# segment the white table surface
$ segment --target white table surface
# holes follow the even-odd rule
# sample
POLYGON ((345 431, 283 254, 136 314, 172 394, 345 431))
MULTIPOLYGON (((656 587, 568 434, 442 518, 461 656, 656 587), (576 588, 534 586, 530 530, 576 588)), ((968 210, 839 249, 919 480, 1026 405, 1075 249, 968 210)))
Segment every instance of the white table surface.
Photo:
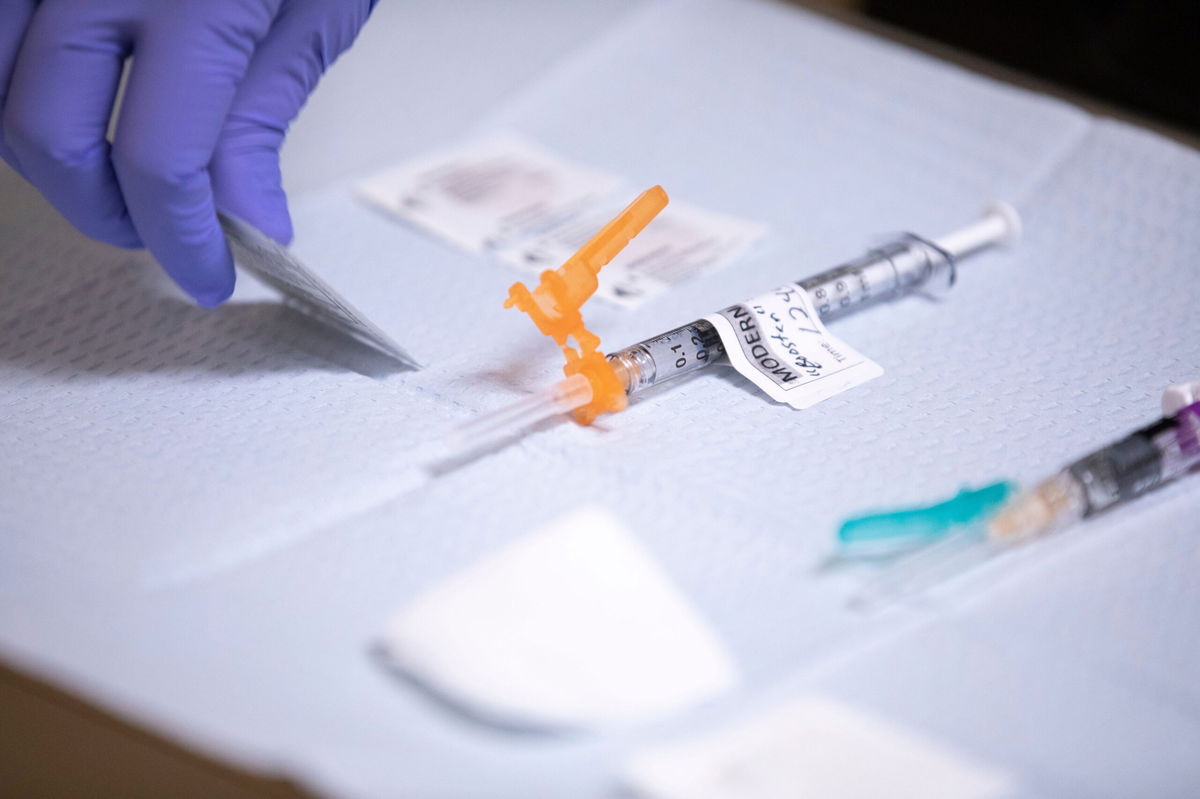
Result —
POLYGON ((1200 781, 1199 492, 1193 478, 947 586, 927 603, 868 617, 845 609, 855 575, 817 576, 838 520, 865 507, 926 501, 1004 476, 1028 481, 1154 417, 1163 385, 1200 374, 1196 278, 1200 244, 1200 155, 1161 138, 974 75, 782 5, 760 2, 614 2, 382 3, 358 46, 333 70, 296 126, 284 155, 301 255, 428 363, 427 370, 372 382, 302 350, 262 289, 243 281, 234 304, 213 315, 187 308, 159 279, 151 263, 77 238, 12 174, 0 175, 0 475, 0 651, 9 660, 184 742, 254 769, 282 769, 329 795, 352 797, 616 796, 619 764, 637 747, 708 729, 796 694, 820 691, 946 742, 1017 776, 1022 797, 1190 796, 1200 781), (591 431, 561 424, 411 494, 396 497, 387 480, 425 430, 503 403, 550 378, 555 356, 516 315, 496 310, 512 271, 451 250, 366 209, 350 196, 350 179, 431 148, 494 130, 516 130, 578 161, 669 188, 677 198, 771 224, 772 235, 740 265, 682 286, 636 312, 597 308, 593 317, 609 345, 632 341, 857 253, 876 235, 904 228, 934 234, 967 220, 992 196, 1018 203, 1028 232, 1019 250, 973 259, 946 301, 909 300, 837 323, 836 332, 884 365, 885 377, 803 413, 775 406, 737 380, 706 376, 650 398, 591 431), (381 669, 369 652, 385 617, 424 587, 564 511, 599 498, 624 519, 723 637, 744 672, 745 689, 719 703, 634 729, 566 739, 513 736, 454 715, 381 669))

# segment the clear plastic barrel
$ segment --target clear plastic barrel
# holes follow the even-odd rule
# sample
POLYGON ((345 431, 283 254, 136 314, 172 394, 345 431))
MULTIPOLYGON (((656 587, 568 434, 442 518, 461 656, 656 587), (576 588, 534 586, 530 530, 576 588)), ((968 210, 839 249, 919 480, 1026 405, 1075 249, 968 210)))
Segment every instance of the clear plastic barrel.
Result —
MULTIPOLYGON (((939 294, 949 289, 955 281, 955 259, 935 244, 912 234, 904 235, 873 250, 861 257, 799 282, 823 320, 847 314, 877 302, 891 300, 918 290, 939 294)), ((705 320, 696 321, 608 355, 630 395, 712 364, 724 355, 724 348, 713 326, 705 320)))
POLYGON ((699 320, 613 353, 607 356, 625 387, 628 396, 664 381, 701 369, 725 354, 716 329, 707 320, 699 320))
POLYGON ((953 286, 956 274, 955 260, 951 255, 931 242, 912 234, 904 234, 900 238, 873 249, 861 257, 799 282, 806 291, 824 321, 860 309, 876 302, 888 301, 918 290, 937 295, 943 294, 953 286))

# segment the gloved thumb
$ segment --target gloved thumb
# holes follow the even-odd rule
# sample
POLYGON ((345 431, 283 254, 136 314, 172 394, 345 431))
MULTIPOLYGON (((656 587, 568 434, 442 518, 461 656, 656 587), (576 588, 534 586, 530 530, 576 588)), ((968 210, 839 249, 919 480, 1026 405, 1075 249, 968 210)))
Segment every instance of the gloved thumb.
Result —
MULTIPOLYGON (((23 0, 19 2, 4 4, 3 11, 5 18, 4 24, 0 26, 0 117, 2 119, 13 71, 26 29, 36 9, 35 0, 23 0)), ((0 158, 20 174, 21 169, 17 161, 15 154, 0 135, 0 158)))
POLYGON ((278 152, 290 121, 295 117, 326 69, 353 41, 375 4, 366 0, 293 0, 284 4, 267 37, 258 46, 233 103, 209 168, 218 209, 243 219, 282 243, 289 243, 293 232, 281 181, 278 152))
POLYGON ((279 149, 284 136, 283 130, 269 123, 230 116, 222 133, 209 168, 216 205, 219 210, 245 221, 285 246, 292 241, 293 231, 285 193, 283 189, 279 161, 279 149))

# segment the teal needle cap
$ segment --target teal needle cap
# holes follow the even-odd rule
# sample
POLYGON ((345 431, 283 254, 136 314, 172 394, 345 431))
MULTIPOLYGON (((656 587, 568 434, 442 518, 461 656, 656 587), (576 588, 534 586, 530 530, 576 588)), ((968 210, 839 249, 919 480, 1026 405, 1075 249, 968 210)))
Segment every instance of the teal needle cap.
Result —
POLYGON ((1016 483, 1001 480, 978 490, 963 489, 952 499, 930 506, 867 514, 850 518, 841 525, 837 535, 840 543, 847 545, 890 541, 896 539, 937 538, 957 528, 984 521, 1002 506, 1017 490, 1016 483))

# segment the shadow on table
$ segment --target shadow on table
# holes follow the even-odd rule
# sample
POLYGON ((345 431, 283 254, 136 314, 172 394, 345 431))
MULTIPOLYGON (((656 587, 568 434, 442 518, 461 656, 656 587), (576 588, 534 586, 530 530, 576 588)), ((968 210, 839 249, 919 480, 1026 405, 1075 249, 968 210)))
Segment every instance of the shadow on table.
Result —
POLYGON ((204 309, 168 292, 146 270, 154 267, 132 258, 120 265, 106 265, 99 275, 69 281, 58 291, 30 291, 23 304, 19 297, 0 302, 0 361, 24 371, 59 379, 112 378, 150 374, 182 376, 204 374, 218 376, 291 373, 310 371, 352 371, 376 379, 407 370, 403 365, 362 343, 322 325, 280 301, 231 302, 214 309, 204 309))

